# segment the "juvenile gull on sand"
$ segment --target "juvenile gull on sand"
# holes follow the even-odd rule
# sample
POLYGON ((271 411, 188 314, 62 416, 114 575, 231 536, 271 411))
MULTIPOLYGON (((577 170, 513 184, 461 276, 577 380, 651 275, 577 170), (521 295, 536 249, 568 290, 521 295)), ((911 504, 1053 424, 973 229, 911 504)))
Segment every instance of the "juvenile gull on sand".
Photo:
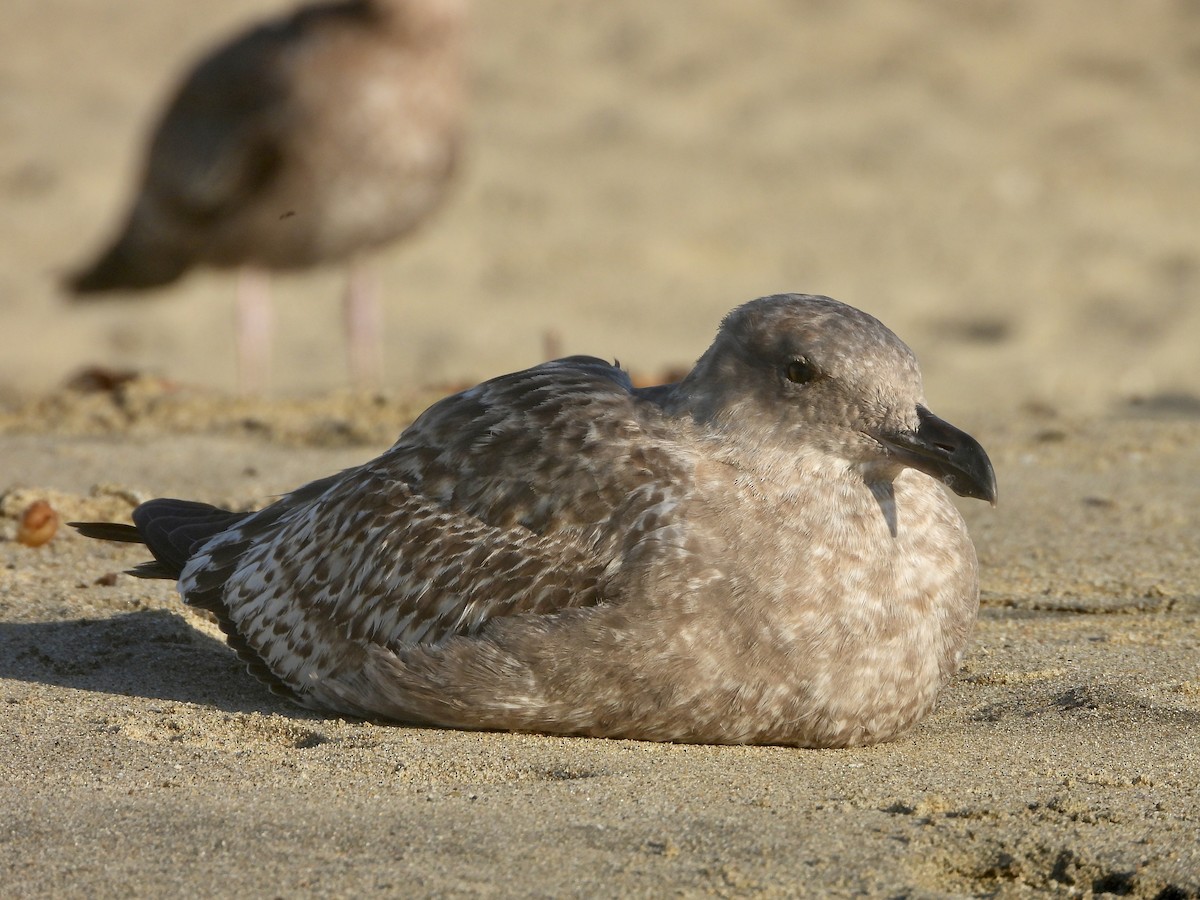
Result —
POLYGON ((185 77, 161 117, 148 146, 141 183, 122 230, 105 252, 69 281, 77 294, 153 288, 173 282, 194 266, 239 267, 239 365, 243 388, 261 389, 266 378, 270 310, 263 270, 299 269, 331 261, 352 260, 345 312, 351 362, 357 381, 378 380, 381 364, 376 291, 355 257, 412 231, 437 205, 454 170, 462 118, 462 43, 466 0, 347 0, 305 6, 288 16, 263 23, 214 49, 185 77))
POLYGON ((146 543, 156 559, 134 573, 175 579, 186 603, 212 611, 253 673, 302 705, 346 714, 433 725, 693 742, 853 746, 891 739, 925 716, 960 663, 978 608, 977 561, 963 522, 942 487, 995 503, 995 476, 980 444, 926 410, 917 363, 910 349, 875 318, 826 297, 780 294, 747 303, 727 315, 712 346, 680 383, 635 389, 624 371, 597 358, 574 356, 486 382, 431 406, 380 458, 298 489, 258 513, 234 513, 183 500, 153 500, 134 510, 134 526, 79 524, 89 536, 146 543))

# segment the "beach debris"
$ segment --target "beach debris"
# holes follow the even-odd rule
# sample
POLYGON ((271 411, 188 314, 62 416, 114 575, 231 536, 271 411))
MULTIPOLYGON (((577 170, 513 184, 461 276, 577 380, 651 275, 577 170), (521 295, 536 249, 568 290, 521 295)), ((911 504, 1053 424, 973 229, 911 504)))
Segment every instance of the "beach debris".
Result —
POLYGON ((59 522, 59 516, 50 503, 43 499, 34 501, 20 515, 15 540, 28 547, 40 547, 49 542, 57 533, 59 522))

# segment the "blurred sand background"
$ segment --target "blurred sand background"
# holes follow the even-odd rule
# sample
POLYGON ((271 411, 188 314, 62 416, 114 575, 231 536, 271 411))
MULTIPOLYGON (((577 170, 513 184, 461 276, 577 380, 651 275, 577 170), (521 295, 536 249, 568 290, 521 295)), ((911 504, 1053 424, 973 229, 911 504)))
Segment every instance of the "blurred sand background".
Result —
MULTIPOLYGON (((479 379, 541 361, 547 331, 558 335, 562 351, 614 356, 644 371, 692 361, 708 343, 719 316, 741 300, 785 290, 829 294, 875 313, 912 344, 924 361, 931 400, 944 408, 1039 401, 1098 410, 1133 397, 1200 392, 1200 7, 1192 0, 1070 2, 911 0, 893 3, 774 0, 663 2, 528 0, 516 5, 484 1, 476 5, 474 103, 464 176, 448 204, 424 232, 383 255, 390 387, 479 379)), ((175 77, 215 40, 286 4, 222 0, 205 3, 8 0, 0 42, 0 382, 3 391, 44 391, 85 361, 144 369, 186 382, 233 388, 232 276, 202 273, 147 299, 69 308, 57 280, 95 251, 116 226, 139 164, 142 139, 175 77)), ((345 382, 338 311, 343 272, 326 271, 278 282, 276 386, 281 394, 323 390, 345 382)))
POLYGON ((382 256, 389 381, 378 397, 346 393, 336 269, 277 281, 275 391, 267 400, 233 400, 232 276, 205 272, 151 297, 71 307, 57 283, 115 228, 138 165, 141 139, 173 79, 202 49, 284 3, 7 0, 0 10, 0 815, 0 864, 6 896, 311 895, 686 895, 1083 896, 1200 897, 1200 169, 1200 4, 1193 0, 977 0, 663 2, 536 0, 476 3, 471 141, 461 182, 430 227, 382 256), (974 649, 938 713, 900 742, 847 752, 691 747, 390 728, 310 716, 272 698, 243 673, 206 621, 181 607, 170 586, 116 575, 143 556, 63 533, 36 551, 12 540, 21 509, 43 496, 65 517, 123 517, 136 500, 168 493, 244 507, 378 452, 438 390, 541 361, 547 346, 617 358, 646 378, 694 360, 735 303, 786 289, 830 294, 878 315, 919 353, 931 407, 980 438, 997 463, 1001 506, 964 505, 983 565, 983 607, 974 649), (154 376, 112 392, 83 395, 61 387, 85 363, 135 369, 154 376))

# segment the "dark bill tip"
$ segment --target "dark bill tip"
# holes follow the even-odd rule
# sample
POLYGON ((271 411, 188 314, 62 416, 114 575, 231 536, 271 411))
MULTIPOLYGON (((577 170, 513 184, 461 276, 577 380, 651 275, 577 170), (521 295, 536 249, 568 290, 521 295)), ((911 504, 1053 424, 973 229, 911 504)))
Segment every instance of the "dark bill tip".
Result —
POLYGON ((997 499, 997 486, 995 472, 986 451, 973 437, 936 416, 924 407, 918 407, 919 426, 915 432, 894 433, 879 438, 899 461, 940 481, 960 496, 984 500, 995 506, 997 499))

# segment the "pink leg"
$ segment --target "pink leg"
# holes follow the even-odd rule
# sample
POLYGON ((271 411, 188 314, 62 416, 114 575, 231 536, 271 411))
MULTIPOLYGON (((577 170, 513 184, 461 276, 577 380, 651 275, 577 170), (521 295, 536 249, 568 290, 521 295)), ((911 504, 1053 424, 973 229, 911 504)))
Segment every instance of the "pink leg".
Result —
POLYGON ((382 315, 378 282, 374 267, 355 258, 350 262, 348 283, 344 301, 344 311, 348 348, 348 362, 353 383, 360 388, 379 388, 383 379, 382 315))
POLYGON ((269 386, 272 327, 272 312, 269 274, 263 270, 247 266, 239 270, 237 292, 237 348, 239 389, 243 395, 264 394, 269 386))

